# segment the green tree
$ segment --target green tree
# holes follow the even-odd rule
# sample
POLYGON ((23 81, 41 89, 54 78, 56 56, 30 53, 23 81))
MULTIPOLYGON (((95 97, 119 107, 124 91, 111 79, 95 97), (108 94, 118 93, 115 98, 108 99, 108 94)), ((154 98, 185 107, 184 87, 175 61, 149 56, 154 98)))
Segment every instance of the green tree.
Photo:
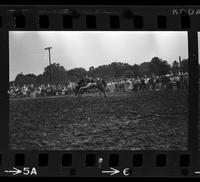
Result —
POLYGON ((44 70, 43 76, 46 83, 47 80, 49 80, 48 83, 50 82, 50 73, 52 78, 52 83, 55 84, 65 84, 67 81, 67 72, 65 68, 58 63, 55 63, 51 64, 51 66, 47 66, 44 70))
POLYGON ((44 78, 42 74, 39 74, 36 79, 36 82, 38 85, 43 84, 45 83, 44 78))
POLYGON ((154 73, 157 75, 164 75, 169 73, 170 71, 170 65, 167 63, 168 62, 157 57, 153 57, 151 61, 150 68, 151 72, 150 70, 151 74, 154 73))
POLYGON ((135 64, 134 64, 132 68, 133 72, 133 76, 135 77, 140 76, 140 67, 142 66, 135 64))
POLYGON ((73 81, 79 81, 81 78, 82 77, 88 72, 83 68, 75 68, 67 71, 68 80, 73 81))
POLYGON ((125 72, 125 76, 126 78, 130 78, 134 77, 134 73, 133 69, 127 69, 125 72))
POLYGON ((180 69, 179 64, 176 60, 172 63, 172 65, 171 70, 174 75, 177 75, 178 74, 180 69))
POLYGON ((183 59, 181 62, 181 68, 182 72, 188 72, 188 59, 183 59))
POLYGON ((89 71, 93 71, 94 70, 94 66, 91 66, 89 69, 89 71))
POLYGON ((151 70, 151 67, 152 63, 150 62, 145 62, 141 64, 139 70, 140 74, 139 75, 141 76, 146 75, 150 76, 151 75, 153 71, 154 71, 156 70, 151 70))
POLYGON ((95 77, 95 71, 94 73, 95 69, 94 66, 92 66, 89 68, 88 75, 91 77, 95 77))
POLYGON ((21 73, 17 75, 14 81, 15 84, 21 86, 23 86, 25 84, 36 84, 36 77, 37 79, 36 75, 32 74, 28 74, 24 75, 25 74, 21 73))

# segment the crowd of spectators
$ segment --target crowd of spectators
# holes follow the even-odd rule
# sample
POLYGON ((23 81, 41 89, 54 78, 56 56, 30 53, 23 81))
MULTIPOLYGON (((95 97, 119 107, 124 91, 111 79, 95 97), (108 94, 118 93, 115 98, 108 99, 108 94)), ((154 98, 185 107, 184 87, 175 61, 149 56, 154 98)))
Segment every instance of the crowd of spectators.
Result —
POLYGON ((136 91, 134 92, 143 91, 150 91, 155 90, 155 91, 167 89, 179 90, 180 89, 188 89, 189 79, 188 73, 183 73, 175 76, 172 74, 158 76, 152 75, 151 77, 147 77, 146 75, 142 77, 130 78, 116 80, 112 80, 110 83, 109 81, 107 89, 109 92, 117 92, 136 91))
MULTIPOLYGON (((110 93, 117 92, 123 92, 132 91, 136 92, 143 91, 155 91, 168 89, 177 90, 182 89, 186 89, 188 88, 189 78, 188 73, 183 73, 175 76, 172 74, 158 76, 152 75, 150 78, 145 75, 142 77, 119 79, 108 81, 107 84, 106 91, 110 93)), ((66 95, 73 94, 77 83, 73 82, 70 82, 66 84, 51 85, 49 84, 43 84, 39 85, 29 84, 21 86, 12 84, 9 88, 8 92, 10 97, 31 97, 35 98, 36 97, 53 96, 66 95)))
POLYGON ((54 85, 46 84, 37 85, 37 86, 33 84, 29 84, 21 86, 17 85, 10 85, 9 90, 9 96, 12 97, 39 97, 48 96, 67 95, 73 93, 73 92, 75 88, 75 83, 73 82, 71 82, 65 85, 63 84, 54 85))

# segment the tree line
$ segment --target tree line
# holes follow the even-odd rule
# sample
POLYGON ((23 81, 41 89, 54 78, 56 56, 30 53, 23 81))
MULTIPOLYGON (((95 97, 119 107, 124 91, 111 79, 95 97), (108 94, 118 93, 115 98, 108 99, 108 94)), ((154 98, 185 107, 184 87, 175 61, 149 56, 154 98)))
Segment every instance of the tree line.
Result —
POLYGON ((147 75, 148 76, 152 76, 152 74, 158 75, 164 75, 172 73, 176 75, 180 72, 188 72, 188 59, 182 59, 181 64, 177 61, 174 61, 171 66, 167 61, 157 57, 153 57, 150 62, 145 62, 138 64, 131 65, 127 63, 117 62, 113 62, 110 64, 103 65, 96 67, 91 66, 88 71, 83 68, 76 68, 68 70, 58 63, 54 63, 45 67, 43 73, 38 75, 32 74, 24 74, 22 73, 18 74, 13 82, 10 82, 17 85, 32 84, 37 85, 50 83, 50 72, 52 76, 52 84, 65 84, 70 81, 76 82, 79 81, 82 76, 86 74, 91 77, 99 77, 104 79, 107 81, 115 79, 124 78, 128 78, 147 75))

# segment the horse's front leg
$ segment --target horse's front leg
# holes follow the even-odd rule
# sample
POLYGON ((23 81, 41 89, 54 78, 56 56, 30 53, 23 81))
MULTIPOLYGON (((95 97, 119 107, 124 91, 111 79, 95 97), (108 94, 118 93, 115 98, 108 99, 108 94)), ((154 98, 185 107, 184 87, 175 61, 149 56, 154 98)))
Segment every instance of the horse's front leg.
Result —
POLYGON ((77 97, 80 102, 81 96, 81 90, 82 92, 81 88, 80 88, 77 94, 77 97))
POLYGON ((85 88, 80 88, 79 93, 78 91, 78 95, 79 101, 80 101, 83 94, 85 90, 83 89, 85 88))

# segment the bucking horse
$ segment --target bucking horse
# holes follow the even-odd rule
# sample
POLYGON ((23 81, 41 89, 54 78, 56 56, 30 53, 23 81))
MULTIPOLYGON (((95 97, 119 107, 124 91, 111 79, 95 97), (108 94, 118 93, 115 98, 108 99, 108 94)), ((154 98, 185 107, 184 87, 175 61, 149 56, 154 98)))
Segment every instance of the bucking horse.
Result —
POLYGON ((106 83, 104 79, 98 78, 84 78, 86 79, 82 79, 78 82, 78 86, 77 84, 75 91, 75 96, 79 96, 78 97, 80 101, 82 95, 83 95, 85 91, 90 89, 95 88, 99 90, 101 95, 102 92, 105 98, 107 97, 106 92, 106 83))

